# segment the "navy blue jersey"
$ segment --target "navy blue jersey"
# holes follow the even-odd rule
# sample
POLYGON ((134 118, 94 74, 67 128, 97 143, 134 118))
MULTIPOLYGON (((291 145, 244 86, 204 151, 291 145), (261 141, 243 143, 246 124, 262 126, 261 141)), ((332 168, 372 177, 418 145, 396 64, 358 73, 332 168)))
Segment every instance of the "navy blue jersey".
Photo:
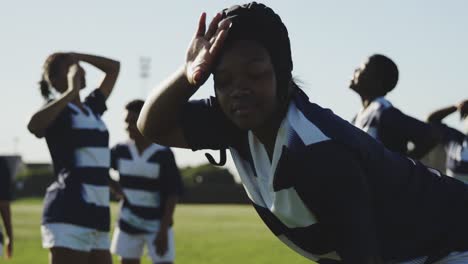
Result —
POLYGON ((6 160, 4 158, 0 158, 0 201, 10 201, 12 198, 11 186, 12 182, 12 178, 11 171, 6 160))
POLYGON ((359 112, 353 120, 353 124, 364 131, 383 144, 390 150, 405 155, 409 155, 412 148, 418 148, 423 153, 415 153, 414 157, 420 158, 428 152, 439 143, 435 128, 431 125, 406 115, 396 108, 387 100, 383 97, 379 97, 374 100, 364 109, 359 112))
POLYGON ((456 178, 468 183, 468 136, 457 130, 443 125, 445 133, 445 144, 446 148, 447 156, 446 166, 448 175, 456 178))
MULTIPOLYGON (((4 158, 0 158, 0 201, 9 201, 12 199, 11 188, 11 172, 8 166, 7 162, 4 158)), ((2 226, 0 222, 0 244, 4 243, 3 242, 2 226)))
POLYGON ((100 116, 106 111, 105 98, 98 88, 85 99, 82 109, 70 103, 65 107, 56 119, 48 128, 46 132, 46 139, 52 159, 57 180, 52 185, 48 187, 45 199, 45 206, 43 216, 43 224, 61 222, 96 229, 102 231, 108 231, 110 227, 109 196, 109 184, 110 150, 108 146, 109 136, 107 129, 100 116))
POLYGON ((287 113, 278 131, 273 155, 270 161, 264 147, 251 131, 238 130, 224 115, 215 99, 188 102, 183 113, 182 123, 186 140, 193 150, 229 148, 245 189, 255 208, 264 222, 279 239, 302 255, 314 260, 321 256, 337 253, 345 263, 371 263, 372 259, 379 257, 387 261, 420 258, 446 250, 468 250, 468 189, 463 183, 429 169, 417 162, 388 150, 368 135, 335 115, 330 111, 310 102, 302 90, 296 89, 287 113))
POLYGON ((169 148, 154 144, 150 145, 140 154, 137 149, 135 142, 130 142, 116 145, 111 151, 112 163, 112 167, 119 172, 119 183, 125 195, 125 199, 122 203, 118 223, 121 230, 128 233, 142 233, 155 232, 159 230, 160 223, 160 219, 163 215, 166 198, 170 195, 176 194, 177 195, 181 194, 182 188, 182 181, 172 152, 169 148))

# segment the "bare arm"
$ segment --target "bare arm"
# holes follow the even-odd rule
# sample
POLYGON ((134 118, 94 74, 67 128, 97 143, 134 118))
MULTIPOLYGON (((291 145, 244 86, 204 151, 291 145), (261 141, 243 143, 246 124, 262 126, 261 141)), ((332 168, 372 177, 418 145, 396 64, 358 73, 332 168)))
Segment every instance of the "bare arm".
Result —
POLYGON ((458 111, 460 114, 461 119, 465 118, 468 114, 468 100, 465 100, 459 103, 459 104, 446 107, 435 111, 430 114, 427 119, 427 122, 432 123, 441 123, 442 120, 449 115, 453 113, 458 111))
POLYGON ((155 242, 154 241, 158 255, 164 255, 168 248, 168 231, 172 222, 176 204, 178 200, 178 195, 170 195, 167 199, 164 209, 164 213, 161 219, 160 226, 155 242))
POLYGON ((435 111, 430 114, 427 118, 427 122, 432 123, 441 123, 442 120, 449 115, 457 111, 457 107, 453 105, 453 106, 446 107, 435 111))
POLYGON ((188 145, 185 140, 182 129, 179 123, 183 106, 196 91, 198 88, 190 84, 185 75, 185 69, 181 68, 165 81, 158 88, 154 90, 145 103, 140 114, 137 125, 142 134, 149 139, 159 144, 173 147, 188 148, 188 145))
POLYGON ((219 24, 221 17, 218 13, 214 18, 205 34, 205 27, 206 15, 204 12, 200 18, 197 31, 189 47, 184 65, 170 77, 160 84, 147 100, 140 114, 137 125, 143 135, 152 141, 162 145, 175 147, 188 148, 188 145, 184 137, 180 122, 183 106, 196 91, 206 80, 210 75, 213 62, 226 36, 230 21, 226 20, 219 24))
POLYGON ((70 69, 68 75, 68 90, 63 93, 59 98, 49 103, 32 115, 27 127, 30 132, 39 138, 42 138, 45 134, 46 129, 55 121, 58 116, 67 105, 70 102, 76 98, 79 94, 79 90, 81 86, 81 79, 79 75, 79 68, 77 65, 73 65, 70 69))
POLYGON ((99 86, 99 88, 105 97, 107 99, 111 93, 114 87, 119 74, 120 68, 120 62, 110 59, 103 57, 92 55, 76 53, 71 53, 73 57, 79 61, 85 62, 90 64, 94 66, 103 71, 105 75, 99 86))
POLYGON ((123 190, 118 182, 113 180, 114 179, 110 179, 109 182, 109 186, 112 193, 120 200, 125 200, 125 195, 123 191, 123 190))
POLYGON ((0 201, 0 212, 5 228, 8 239, 7 244, 6 242, 7 248, 7 256, 9 259, 12 255, 13 251, 13 243, 14 239, 13 236, 13 232, 11 218, 10 202, 8 201, 0 201))

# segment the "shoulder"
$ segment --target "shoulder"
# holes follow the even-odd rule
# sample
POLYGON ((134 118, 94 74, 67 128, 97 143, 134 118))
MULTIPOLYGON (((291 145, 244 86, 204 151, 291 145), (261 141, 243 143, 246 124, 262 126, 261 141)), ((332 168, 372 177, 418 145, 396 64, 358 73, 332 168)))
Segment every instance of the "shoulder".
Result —
POLYGON ((131 156, 129 148, 129 142, 121 142, 119 143, 118 143, 111 148, 112 155, 115 157, 130 158, 131 156))
MULTIPOLYGON (((294 100, 297 108, 303 117, 301 120, 296 121, 302 125, 300 126, 313 126, 322 134, 322 138, 326 138, 339 143, 343 146, 345 146, 351 149, 370 142, 372 140, 370 136, 347 121, 336 115, 329 109, 324 108, 314 103, 310 102, 304 98, 300 98, 299 100, 294 100)), ((304 129, 305 134, 308 129, 304 129)))

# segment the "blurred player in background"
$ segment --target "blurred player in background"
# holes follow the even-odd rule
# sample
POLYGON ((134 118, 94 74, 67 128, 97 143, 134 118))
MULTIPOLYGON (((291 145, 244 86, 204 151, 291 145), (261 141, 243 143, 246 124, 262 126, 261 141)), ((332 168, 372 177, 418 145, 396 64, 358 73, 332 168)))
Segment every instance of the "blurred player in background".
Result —
POLYGON ((50 250, 50 264, 78 264, 89 263, 110 264, 112 260, 109 250, 110 245, 109 232, 110 227, 109 190, 109 175, 110 163, 109 134, 101 117, 107 109, 106 101, 112 92, 120 71, 120 62, 99 56, 74 53, 54 53, 48 57, 44 65, 43 78, 40 83, 41 92, 47 103, 43 107, 33 114, 28 125, 28 130, 39 138, 45 137, 51 156, 57 180, 48 188, 45 196, 41 230, 43 247, 50 250), (104 77, 98 87, 82 100, 79 93, 86 85, 85 72, 79 62, 88 63, 103 71, 104 77))
POLYGON ((465 100, 456 105, 449 106, 435 111, 429 115, 428 122, 434 124, 441 124, 443 119, 453 113, 459 112, 461 121, 464 122, 465 129, 464 133, 455 129, 448 127, 444 125, 444 141, 447 153, 446 162, 446 171, 447 175, 454 177, 468 184, 468 107, 468 100, 465 100))
POLYGON ((2 234, 2 226, 0 223, 0 256, 2 256, 5 246, 6 258, 11 258, 13 255, 13 244, 14 240, 13 238, 12 219, 10 207, 10 202, 12 198, 11 187, 12 187, 11 183, 12 177, 11 169, 9 168, 6 160, 0 157, 0 215, 3 221, 5 229, 5 233, 6 237, 2 234))
POLYGON ((144 102, 140 100, 133 100, 126 105, 125 120, 129 141, 118 144, 112 148, 112 167, 120 173, 118 182, 123 193, 118 223, 114 231, 112 242, 111 251, 119 256, 122 264, 139 264, 146 244, 151 261, 155 264, 173 264, 175 257, 175 248, 174 233, 172 228, 174 211, 179 196, 182 190, 182 181, 172 152, 169 148, 155 144, 143 137, 136 127, 137 120, 144 102))

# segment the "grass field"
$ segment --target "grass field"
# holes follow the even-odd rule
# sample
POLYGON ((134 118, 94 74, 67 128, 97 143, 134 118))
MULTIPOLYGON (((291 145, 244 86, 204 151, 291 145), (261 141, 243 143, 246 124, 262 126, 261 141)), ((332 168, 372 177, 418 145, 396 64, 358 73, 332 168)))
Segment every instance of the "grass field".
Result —
MULTIPOLYGON (((242 263, 265 264, 286 263, 290 264, 313 263, 295 253, 280 242, 263 224, 252 207, 241 205, 178 205, 176 212, 175 221, 176 243, 176 263, 181 264, 235 264, 242 263)), ((40 200, 21 200, 13 203, 13 215, 15 238, 15 247, 14 258, 4 263, 25 264, 38 264, 47 263, 47 251, 41 248, 40 229, 40 220, 42 205, 40 200)), ((112 216, 116 217, 116 208, 115 203, 112 208, 112 216)), ((145 256, 142 263, 151 264, 145 256)), ((113 263, 119 263, 115 257, 113 263)), ((0 262, 4 262, 1 258, 0 262)))

